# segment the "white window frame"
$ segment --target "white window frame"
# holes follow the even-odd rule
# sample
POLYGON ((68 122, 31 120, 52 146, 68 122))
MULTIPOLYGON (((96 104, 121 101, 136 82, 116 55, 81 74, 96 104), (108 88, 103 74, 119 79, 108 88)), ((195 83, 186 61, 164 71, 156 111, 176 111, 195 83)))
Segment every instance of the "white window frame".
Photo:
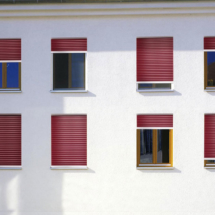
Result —
POLYGON ((173 92, 174 90, 174 82, 172 81, 173 82, 159 81, 141 81, 139 82, 140 81, 136 82, 136 91, 141 93, 142 92, 173 92), (164 89, 160 88, 150 89, 138 89, 138 84, 171 84, 171 89, 164 89))
POLYGON ((87 80, 87 51, 51 51, 51 89, 53 89, 49 91, 52 93, 84 93, 88 92, 87 88, 88 89, 87 85, 88 87, 87 80), (60 90, 54 89, 53 82, 53 54, 55 53, 69 53, 67 54, 72 53, 84 53, 85 55, 85 89, 83 90, 60 90))

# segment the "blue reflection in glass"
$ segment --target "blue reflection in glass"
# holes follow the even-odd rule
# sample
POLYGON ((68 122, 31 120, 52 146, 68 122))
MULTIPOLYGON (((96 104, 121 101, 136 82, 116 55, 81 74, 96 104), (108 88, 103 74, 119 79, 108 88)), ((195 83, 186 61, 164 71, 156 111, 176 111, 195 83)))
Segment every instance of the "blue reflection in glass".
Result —
POLYGON ((14 62, 12 63, 7 63, 7 88, 18 88, 19 86, 19 63, 14 63, 14 62))
POLYGON ((71 64, 72 70, 72 88, 84 88, 85 86, 84 82, 85 64, 85 54, 83 53, 74 53, 76 54, 71 54, 72 60, 71 64))
POLYGON ((0 88, 2 88, 2 63, 0 63, 0 88))
POLYGON ((211 65, 210 64, 215 62, 215 52, 207 52, 207 65, 211 65))

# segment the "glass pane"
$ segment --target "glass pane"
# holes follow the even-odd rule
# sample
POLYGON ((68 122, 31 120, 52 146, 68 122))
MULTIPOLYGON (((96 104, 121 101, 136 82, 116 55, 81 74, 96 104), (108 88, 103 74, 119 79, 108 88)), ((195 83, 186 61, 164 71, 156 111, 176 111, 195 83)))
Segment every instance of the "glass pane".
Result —
POLYGON ((207 162, 205 163, 211 164, 215 164, 215 160, 207 160, 207 162))
POLYGON ((207 82, 208 86, 215 86, 215 52, 207 52, 207 82))
POLYGON ((58 54, 53 54, 53 65, 54 83, 54 88, 59 88, 61 89, 68 88, 68 62, 69 54, 64 54, 66 53, 60 54, 56 53, 58 54))
POLYGON ((85 87, 84 78, 85 80, 85 54, 83 53, 74 53, 76 54, 71 54, 72 62, 71 68, 72 70, 72 88, 84 89, 85 87))
POLYGON ((152 137, 153 133, 152 130, 140 130, 140 163, 151 163, 153 162, 152 157, 152 137))
POLYGON ((0 88, 2 88, 2 63, 0 63, 0 88))
POLYGON ((159 84, 161 83, 155 84, 151 83, 147 84, 145 83, 143 84, 138 84, 138 88, 139 90, 144 89, 171 89, 171 84, 166 83, 162 84, 163 83, 159 84))
POLYGON ((7 88, 18 88, 19 86, 19 63, 7 63, 7 88))
POLYGON ((169 130, 157 130, 157 163, 169 163, 169 130))

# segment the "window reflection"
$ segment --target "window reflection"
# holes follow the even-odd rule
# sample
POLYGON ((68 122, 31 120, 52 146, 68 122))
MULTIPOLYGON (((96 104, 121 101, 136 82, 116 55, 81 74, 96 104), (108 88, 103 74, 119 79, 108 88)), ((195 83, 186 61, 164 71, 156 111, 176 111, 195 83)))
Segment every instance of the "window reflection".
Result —
POLYGON ((207 86, 215 86, 215 52, 207 52, 207 86))
POLYGON ((140 130, 140 163, 152 163, 152 130, 140 130))

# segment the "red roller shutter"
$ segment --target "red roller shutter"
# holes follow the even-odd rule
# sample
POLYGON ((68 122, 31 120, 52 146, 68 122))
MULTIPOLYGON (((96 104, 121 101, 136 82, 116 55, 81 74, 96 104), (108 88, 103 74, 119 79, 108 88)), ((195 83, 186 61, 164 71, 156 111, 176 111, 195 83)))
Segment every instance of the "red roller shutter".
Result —
POLYGON ((205 158, 215 158, 215 114, 207 114, 209 115, 205 115, 205 130, 204 145, 205 151, 204 149, 204 154, 205 158))
POLYGON ((65 115, 63 116, 52 116, 52 166, 63 166, 70 165, 68 166, 76 165, 74 166, 81 165, 87 166, 87 115, 65 115))
POLYGON ((173 127, 173 115, 137 115, 137 127, 173 127))
POLYGON ((171 37, 166 37, 164 38, 137 38, 137 81, 141 82, 142 81, 147 81, 151 82, 156 81, 173 81, 173 38, 171 37))
POLYGON ((0 165, 3 166, 20 166, 21 164, 21 116, 19 115, 0 115, 0 165))
POLYGON ((204 49, 215 49, 215 37, 204 37, 204 49))
POLYGON ((51 42, 51 51, 87 51, 87 39, 52 39, 51 42))
POLYGON ((21 39, 0 39, 0 60, 6 60, 4 61, 11 60, 21 60, 21 39))

